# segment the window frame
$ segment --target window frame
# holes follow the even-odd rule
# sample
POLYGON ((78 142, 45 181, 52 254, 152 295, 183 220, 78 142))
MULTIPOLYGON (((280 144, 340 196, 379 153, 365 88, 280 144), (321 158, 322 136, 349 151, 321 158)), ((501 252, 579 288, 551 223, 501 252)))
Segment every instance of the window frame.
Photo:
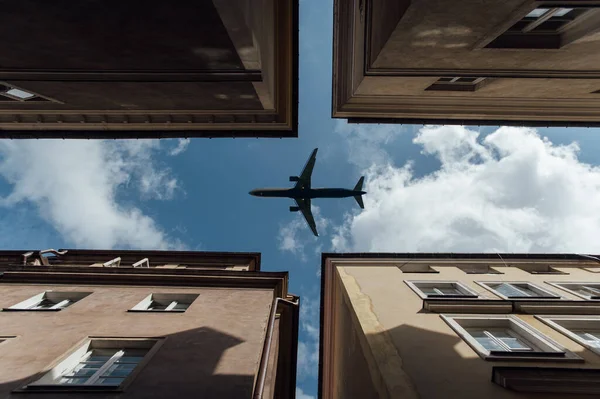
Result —
MULTIPOLYGON (((92 336, 82 340, 49 366, 41 377, 35 377, 14 392, 95 392, 99 391, 120 392, 124 391, 132 382, 156 353, 165 341, 165 337, 99 337, 92 336), (81 363, 81 359, 92 349, 141 349, 148 349, 142 360, 136 366, 123 380, 118 386, 112 385, 77 384, 61 384, 52 382, 63 378, 66 372, 71 371, 81 363)), ((110 367, 107 360, 97 373, 110 367)))
POLYGON ((600 283, 578 282, 546 282, 545 283, 550 285, 563 291, 568 292, 578 297, 588 301, 600 301, 600 283), (569 288, 562 285, 576 285, 580 286, 591 285, 597 285, 599 290, 597 297, 587 296, 569 288))
POLYGON ((75 305, 76 303, 92 294, 94 292, 70 291, 60 291, 46 290, 41 293, 27 299, 2 310, 5 311, 60 311, 75 305), (45 301, 50 301, 54 302, 54 305, 48 308, 33 308, 45 301), (57 299, 48 299, 48 296, 56 298, 57 299))
POLYGON ((504 273, 491 266, 487 264, 463 264, 461 265, 457 265, 456 267, 466 274, 492 275, 503 274, 504 273), (487 268, 485 272, 481 272, 476 270, 478 268, 483 268, 485 267, 487 268), (471 266, 474 269, 468 270, 471 266))
POLYGON ((198 298, 199 294, 195 293, 151 293, 132 308, 127 311, 130 312, 139 312, 162 313, 183 313, 188 310, 195 300, 198 298), (149 309, 153 302, 162 303, 170 302, 167 306, 166 304, 165 309, 149 309), (188 305, 185 309, 175 309, 176 305, 180 303, 188 305))
POLYGON ((584 324, 596 324, 599 332, 600 332, 600 316, 586 315, 575 316, 573 315, 536 315, 534 317, 558 332, 574 341, 583 347, 599 355, 600 355, 600 347, 591 346, 588 342, 572 331, 572 328, 577 329, 583 329, 585 328, 584 324), (558 323, 561 321, 568 322, 565 324, 574 324, 571 326, 567 327, 558 323))
POLYGON ((475 283, 481 286, 491 292, 495 295, 503 299, 508 300, 549 300, 566 299, 560 295, 541 287, 536 284, 530 282, 524 281, 476 281, 475 283), (490 284, 509 284, 513 285, 518 284, 527 284, 529 289, 533 291, 540 291, 544 293, 548 294, 548 296, 538 296, 532 297, 528 296, 518 297, 508 297, 503 294, 499 292, 494 288, 488 285, 490 284))
POLYGON ((582 358, 571 352, 524 321, 513 315, 473 315, 451 314, 441 314, 440 316, 449 327, 484 360, 493 361, 515 361, 528 360, 582 362, 582 358), (500 351, 488 350, 466 330, 470 328, 497 329, 501 328, 509 331, 517 337, 522 339, 528 344, 532 344, 540 350, 522 351, 500 351))
POLYGON ((46 103, 51 102, 58 103, 62 104, 62 102, 56 100, 39 94, 33 91, 16 86, 14 84, 3 81, 0 81, 0 103, 46 103), (7 93, 11 90, 18 90, 22 92, 27 93, 32 95, 32 97, 26 98, 22 98, 18 96, 7 93), (9 90, 3 90, 2 87, 5 87, 9 90))
POLYGON ((405 284, 413 291, 423 299, 476 299, 481 297, 478 293, 459 281, 443 280, 404 280, 405 284), (462 291, 465 295, 446 295, 442 294, 438 295, 433 295, 427 294, 418 286, 424 284, 433 285, 437 284, 454 285, 452 288, 462 291))
POLYGON ((491 81, 491 79, 487 77, 465 76, 460 76, 458 77, 441 77, 433 83, 426 88, 425 87, 425 91, 460 91, 462 92, 467 91, 472 92, 476 91, 491 81), (475 79, 471 82, 460 82, 459 79, 475 79), (450 81, 444 81, 441 79, 450 79, 450 81))

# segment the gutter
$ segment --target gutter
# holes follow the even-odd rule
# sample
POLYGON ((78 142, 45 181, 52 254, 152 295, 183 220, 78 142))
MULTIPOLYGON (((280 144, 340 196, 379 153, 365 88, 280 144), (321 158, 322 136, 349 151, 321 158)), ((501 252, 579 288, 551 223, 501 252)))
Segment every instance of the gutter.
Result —
POLYGON ((270 314, 264 343, 261 358, 260 364, 257 376, 257 380, 254 391, 253 399, 262 399, 264 391, 267 374, 267 371, 272 343, 273 333, 276 317, 277 309, 280 302, 297 308, 299 304, 283 298, 276 297, 273 302, 270 314))

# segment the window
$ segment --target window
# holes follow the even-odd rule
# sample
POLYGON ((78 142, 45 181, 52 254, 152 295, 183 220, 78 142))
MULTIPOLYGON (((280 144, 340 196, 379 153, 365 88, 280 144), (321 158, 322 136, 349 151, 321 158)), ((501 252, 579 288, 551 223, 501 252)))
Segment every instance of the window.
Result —
POLYGON ((560 299, 560 296, 539 287, 533 284, 526 282, 476 282, 480 285, 493 292, 497 295, 505 299, 541 299, 545 298, 556 299, 560 299))
POLYGON ((475 91, 480 88, 481 88, 484 82, 487 82, 485 77, 443 77, 438 79, 435 83, 426 88, 425 90, 430 91, 432 90, 437 91, 475 91))
POLYGON ((543 359, 580 361, 581 359, 521 320, 514 316, 506 315, 483 315, 479 316, 441 315, 442 319, 473 349, 484 359, 489 360, 543 359))
POLYGON ((561 5, 556 2, 549 2, 532 10, 511 26, 503 33, 488 44, 488 48, 526 48, 557 49, 594 31, 598 26, 598 16, 592 6, 561 5))
POLYGON ((156 352, 158 339, 119 339, 93 338, 53 368, 40 379, 27 385, 26 390, 54 389, 67 390, 75 389, 77 390, 88 389, 96 391, 103 388, 109 390, 122 389, 126 381, 137 371, 144 360, 148 359, 150 352, 156 352))
POLYGON ((1 82, 0 83, 0 101, 17 101, 21 102, 28 101, 47 101, 49 100, 36 94, 23 89, 18 88, 14 86, 1 82))
POLYGON ((542 264, 528 264, 526 265, 511 265, 517 268, 531 274, 569 274, 548 265, 542 264))
POLYGON ((7 341, 11 339, 15 338, 15 336, 0 336, 0 345, 1 345, 7 341))
POLYGON ((434 281, 404 281, 408 286, 420 296, 424 299, 427 298, 477 298, 478 294, 467 287, 458 282, 434 281))
POLYGON ((91 292, 64 292, 46 291, 24 301, 3 310, 30 311, 59 311, 75 303, 91 294, 91 292))
POLYGON ((460 269, 467 274, 502 274, 501 272, 493 268, 488 265, 472 264, 468 264, 470 265, 462 265, 456 266, 460 269))
POLYGON ((600 354, 600 316, 537 316, 535 317, 559 332, 577 342, 581 345, 599 354, 600 354))
POLYGON ((137 311, 146 312, 185 312, 191 304, 198 296, 198 294, 150 294, 134 307, 128 311, 137 311))
POLYGON ((409 264, 411 263, 400 266, 399 265, 399 269, 404 273, 439 273, 437 270, 433 269, 430 265, 424 264, 409 264))
POLYGON ((600 283, 549 283, 551 282, 547 283, 569 292, 579 297, 590 300, 600 300, 600 283))

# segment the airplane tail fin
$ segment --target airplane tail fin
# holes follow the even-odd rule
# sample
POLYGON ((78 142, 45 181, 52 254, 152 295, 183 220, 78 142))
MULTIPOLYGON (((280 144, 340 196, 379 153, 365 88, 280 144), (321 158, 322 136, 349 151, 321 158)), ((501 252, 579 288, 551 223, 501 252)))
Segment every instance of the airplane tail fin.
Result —
MULTIPOLYGON (((354 191, 362 191, 362 189, 364 181, 364 176, 361 176, 361 177, 354 188, 354 191)), ((362 195, 356 195, 358 196, 354 196, 354 198, 362 210, 363 208, 364 210, 364 204, 362 199, 362 195)))

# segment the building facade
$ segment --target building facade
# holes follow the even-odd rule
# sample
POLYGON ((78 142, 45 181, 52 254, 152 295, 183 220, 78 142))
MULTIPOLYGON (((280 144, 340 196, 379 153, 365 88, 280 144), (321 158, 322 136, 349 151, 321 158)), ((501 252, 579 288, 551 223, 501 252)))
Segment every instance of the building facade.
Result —
POLYGON ((319 388, 321 398, 494 398, 574 398, 600 394, 600 258, 585 255, 465 254, 322 254, 321 341, 319 388))
POLYGON ((134 251, 48 250, 44 251, 0 251, 0 308, 0 398, 59 397, 87 398, 91 395, 101 398, 192 398, 295 398, 295 381, 299 298, 287 292, 288 272, 260 272, 260 254, 158 251, 134 251))
POLYGON ((600 122, 597 110, 600 104, 600 1, 569 0, 563 1, 513 0, 500 1, 456 0, 334 0, 333 118, 347 118, 351 122, 443 123, 464 124, 508 124, 538 126, 597 126, 600 122))
POLYGON ((157 1, 129 0, 95 0, 75 3, 65 0, 49 3, 43 0, 0 0, 0 104, 0 138, 137 138, 186 137, 296 137, 298 100, 298 0, 178 0, 175 5, 157 1))

